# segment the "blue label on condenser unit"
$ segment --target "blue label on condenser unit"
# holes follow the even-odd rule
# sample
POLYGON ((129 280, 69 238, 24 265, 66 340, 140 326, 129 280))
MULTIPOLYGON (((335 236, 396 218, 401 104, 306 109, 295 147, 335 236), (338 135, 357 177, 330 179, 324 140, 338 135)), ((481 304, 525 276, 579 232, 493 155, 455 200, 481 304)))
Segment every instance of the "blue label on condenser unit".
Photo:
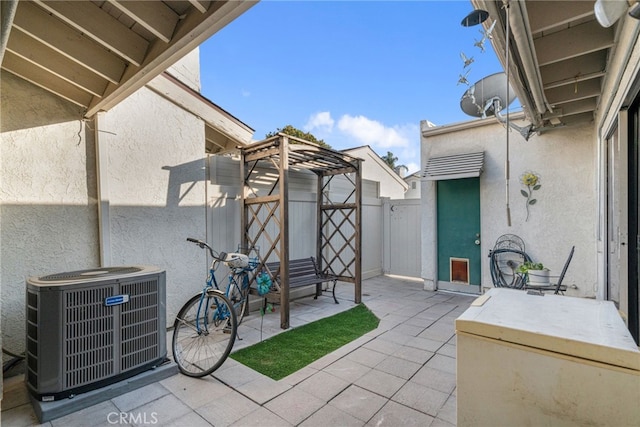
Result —
POLYGON ((105 306, 110 306, 117 305, 129 302, 129 295, 125 294, 123 295, 117 295, 109 297, 106 298, 104 302, 105 306))

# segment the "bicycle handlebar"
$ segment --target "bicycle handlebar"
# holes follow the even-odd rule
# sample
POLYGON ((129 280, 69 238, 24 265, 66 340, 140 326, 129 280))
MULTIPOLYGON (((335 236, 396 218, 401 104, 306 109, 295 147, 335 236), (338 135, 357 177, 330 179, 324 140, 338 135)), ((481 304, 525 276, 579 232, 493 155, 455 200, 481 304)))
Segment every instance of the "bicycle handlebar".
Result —
POLYGON ((211 257, 219 261, 225 261, 227 256, 227 252, 220 252, 217 256, 213 249, 206 242, 193 238, 188 237, 186 240, 190 242, 194 243, 200 246, 202 249, 206 248, 209 250, 211 257))

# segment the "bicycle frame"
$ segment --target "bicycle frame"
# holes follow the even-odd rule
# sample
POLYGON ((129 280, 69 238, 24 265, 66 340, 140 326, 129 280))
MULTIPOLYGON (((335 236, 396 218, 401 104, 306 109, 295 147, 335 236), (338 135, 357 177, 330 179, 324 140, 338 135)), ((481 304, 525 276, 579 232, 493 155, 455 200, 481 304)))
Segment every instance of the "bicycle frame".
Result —
MULTIPOLYGON (((201 294, 197 313, 198 319, 196 326, 198 334, 207 333, 209 317, 208 315, 209 305, 204 303, 206 298, 212 297, 212 293, 219 292, 229 299, 235 310, 238 304, 242 304, 248 296, 244 293, 249 287, 250 282, 248 273, 256 268, 259 264, 259 257, 249 259, 248 265, 244 267, 230 267, 230 271, 227 278, 228 283, 224 291, 220 289, 215 273, 220 262, 225 262, 227 254, 223 252, 217 255, 211 247, 206 242, 191 238, 187 238, 187 241, 198 244, 202 248, 208 248, 212 260, 208 272, 207 280, 201 294), (242 297, 239 301, 231 301, 231 293, 235 288, 242 297), (204 314, 202 312, 204 304, 204 314)), ((215 320, 223 320, 228 317, 228 313, 216 312, 213 318, 215 320)), ((217 312, 221 308, 216 308, 217 312)))
MULTIPOLYGON (((217 281, 215 277, 216 265, 220 260, 213 259, 209 268, 208 276, 204 287, 201 293, 199 305, 197 314, 198 320, 196 324, 197 332, 199 334, 208 332, 208 327, 209 315, 208 317, 209 304, 205 304, 205 298, 215 297, 215 292, 219 292, 224 295, 224 293, 219 288, 217 281), (204 316, 201 315, 204 305, 204 316), (200 321, 204 324, 201 326, 200 321)), ((216 308, 217 313, 213 313, 215 318, 223 320, 228 316, 228 313, 220 313, 220 308, 216 308)), ((218 307, 217 303, 215 307, 218 307)))
MULTIPOLYGON (((219 259, 214 258, 210 265, 206 282, 201 294, 198 312, 198 321, 196 326, 198 334, 208 331, 208 323, 209 317, 208 315, 209 305, 204 303, 206 298, 212 297, 211 293, 217 292, 221 293, 231 300, 230 295, 234 286, 242 296, 244 291, 249 288, 249 277, 248 273, 257 267, 257 262, 253 261, 248 267, 240 268, 232 268, 227 276, 228 284, 224 291, 221 289, 215 276, 219 259), (201 316, 203 307, 205 311, 203 316, 201 316), (241 283, 235 278, 241 278, 241 283), (203 325, 199 324, 202 319, 203 325)), ((214 319, 224 320, 228 315, 228 313, 221 313, 219 308, 216 308, 217 313, 214 313, 214 319)), ((242 300, 233 304, 241 304, 242 300)))

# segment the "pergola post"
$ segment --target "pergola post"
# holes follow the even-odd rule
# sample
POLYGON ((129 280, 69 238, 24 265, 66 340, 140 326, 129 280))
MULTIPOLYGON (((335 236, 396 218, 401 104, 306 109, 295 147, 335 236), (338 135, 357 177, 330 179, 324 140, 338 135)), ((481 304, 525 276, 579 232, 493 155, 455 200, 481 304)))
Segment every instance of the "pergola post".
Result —
POLYGON ((361 303, 362 297, 362 264, 361 260, 362 253, 361 249, 362 241, 362 236, 361 232, 362 226, 362 161, 357 158, 357 165, 355 183, 356 215, 355 236, 356 241, 355 246, 355 257, 358 261, 355 266, 354 289, 354 302, 357 304, 361 303))
POLYGON ((242 247, 249 249, 248 238, 248 231, 246 226, 248 222, 247 219, 248 214, 247 210, 247 206, 245 202, 247 197, 248 187, 248 177, 246 176, 245 157, 244 152, 242 152, 240 164, 241 193, 240 207, 241 222, 241 230, 240 243, 242 247))
POLYGON ((288 329, 290 325, 290 310, 289 297, 290 293, 289 280, 289 214, 288 216, 289 192, 288 184, 289 178, 289 141, 287 137, 282 137, 280 141, 279 189, 280 201, 280 279, 281 293, 280 297, 281 309, 281 329, 288 329))

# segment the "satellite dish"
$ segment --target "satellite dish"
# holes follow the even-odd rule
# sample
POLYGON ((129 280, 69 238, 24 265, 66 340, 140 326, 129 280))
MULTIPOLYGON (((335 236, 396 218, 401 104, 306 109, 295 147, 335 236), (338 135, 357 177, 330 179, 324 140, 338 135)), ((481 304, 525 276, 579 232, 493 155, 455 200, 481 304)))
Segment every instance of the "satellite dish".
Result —
POLYGON ((460 105, 462 110, 467 114, 474 117, 484 117, 496 114, 495 105, 499 105, 499 111, 508 107, 515 100, 515 94, 510 85, 507 91, 507 78, 505 72, 500 72, 486 77, 477 82, 468 89, 461 98, 460 105), (509 93, 509 99, 506 98, 509 93))
POLYGON ((474 26, 482 23, 489 17, 489 13, 485 10, 477 9, 468 14, 462 21, 460 25, 467 27, 474 26))

